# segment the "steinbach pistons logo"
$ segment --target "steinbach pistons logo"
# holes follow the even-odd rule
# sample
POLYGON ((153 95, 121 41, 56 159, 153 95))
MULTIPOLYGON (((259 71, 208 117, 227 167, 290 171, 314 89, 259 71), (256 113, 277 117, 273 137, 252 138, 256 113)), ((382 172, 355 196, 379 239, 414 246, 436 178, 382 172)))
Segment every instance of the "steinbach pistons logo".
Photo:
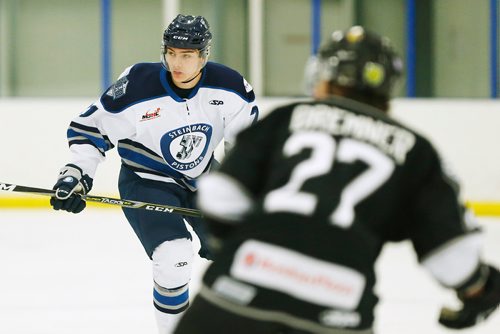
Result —
POLYGON ((192 169, 199 165, 204 158, 208 149, 210 143, 212 132, 212 128, 210 125, 202 123, 188 125, 168 132, 162 136, 160 143, 163 156, 165 160, 172 168, 180 171, 184 171, 192 169))

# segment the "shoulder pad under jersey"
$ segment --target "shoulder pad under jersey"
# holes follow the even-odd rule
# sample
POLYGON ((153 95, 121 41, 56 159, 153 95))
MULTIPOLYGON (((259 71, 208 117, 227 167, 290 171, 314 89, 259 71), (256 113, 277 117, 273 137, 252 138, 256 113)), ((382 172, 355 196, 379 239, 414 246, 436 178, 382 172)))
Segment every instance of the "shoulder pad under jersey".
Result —
POLYGON ((161 83, 161 75, 165 75, 165 70, 160 63, 139 63, 134 65, 112 85, 108 89, 102 96, 100 100, 106 111, 113 113, 118 113, 135 104, 163 96, 168 95, 161 83))
POLYGON ((255 100, 255 95, 253 89, 249 83, 244 79, 240 73, 224 65, 212 62, 208 62, 206 66, 206 72, 201 87, 205 87, 230 91, 234 92, 247 102, 251 102, 255 100))

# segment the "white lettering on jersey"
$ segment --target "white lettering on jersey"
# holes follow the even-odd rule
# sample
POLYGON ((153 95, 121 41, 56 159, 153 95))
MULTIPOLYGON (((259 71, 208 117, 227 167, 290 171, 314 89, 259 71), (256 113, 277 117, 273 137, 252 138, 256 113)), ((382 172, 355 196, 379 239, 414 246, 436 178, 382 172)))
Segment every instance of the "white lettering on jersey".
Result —
POLYGON ((328 326, 340 327, 342 328, 351 327, 355 327, 359 325, 361 321, 361 315, 357 312, 349 312, 337 310, 328 310, 320 314, 320 322, 328 326))
POLYGON ((235 280, 227 276, 221 276, 216 279, 213 285, 213 290, 219 294, 239 304, 249 304, 253 299, 257 293, 256 288, 252 286, 235 280))
POLYGON ((300 105, 295 108, 290 125, 290 130, 294 131, 315 130, 324 131, 334 135, 341 135, 368 142, 376 146, 393 159, 398 164, 404 164, 407 153, 412 149, 416 141, 415 135, 403 128, 363 115, 358 115, 343 109, 322 104, 313 106, 309 105, 300 105))

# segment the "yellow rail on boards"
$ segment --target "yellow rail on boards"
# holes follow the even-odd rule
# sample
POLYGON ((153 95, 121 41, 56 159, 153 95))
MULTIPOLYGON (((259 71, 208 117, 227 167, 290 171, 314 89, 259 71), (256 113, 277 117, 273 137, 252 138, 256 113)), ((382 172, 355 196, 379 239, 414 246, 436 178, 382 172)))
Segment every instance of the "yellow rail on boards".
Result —
MULTIPOLYGON (((0 209, 37 209, 50 208, 49 199, 48 197, 0 197, 0 209)), ((470 201, 465 204, 478 216, 500 216, 500 202, 480 202, 470 201)), ((88 202, 88 205, 94 207, 114 209, 116 210, 119 207, 104 204, 88 202)), ((119 198, 116 196, 110 196, 112 197, 119 198)))

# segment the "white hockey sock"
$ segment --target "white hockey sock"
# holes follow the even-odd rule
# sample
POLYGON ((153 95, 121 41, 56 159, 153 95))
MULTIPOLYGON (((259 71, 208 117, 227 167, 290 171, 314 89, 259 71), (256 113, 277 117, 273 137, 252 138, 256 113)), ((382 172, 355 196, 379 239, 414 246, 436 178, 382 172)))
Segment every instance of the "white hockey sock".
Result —
POLYGON ((159 334, 171 334, 176 326, 178 321, 182 316, 183 311, 189 306, 189 283, 194 253, 191 241, 185 238, 166 241, 159 245, 152 254, 153 266, 153 276, 154 282, 153 297, 155 309, 155 314, 159 331, 159 334))
POLYGON ((166 313, 160 311, 156 309, 155 308, 155 313, 158 329, 158 333, 161 334, 171 334, 175 328, 180 318, 182 317, 183 313, 174 314, 166 313))

